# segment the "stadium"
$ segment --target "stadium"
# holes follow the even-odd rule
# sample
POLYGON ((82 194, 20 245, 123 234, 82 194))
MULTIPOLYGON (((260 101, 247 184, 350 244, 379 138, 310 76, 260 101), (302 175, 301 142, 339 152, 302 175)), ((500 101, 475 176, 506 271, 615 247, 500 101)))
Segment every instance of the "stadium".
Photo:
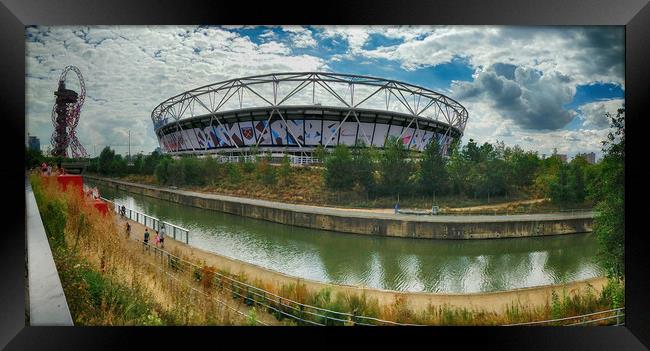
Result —
POLYGON ((286 154, 296 157, 311 157, 318 144, 329 150, 339 144, 383 148, 386 141, 392 137, 398 138, 411 150, 422 151, 431 140, 437 139, 443 154, 447 155, 449 146, 453 141, 462 137, 468 118, 467 110, 457 101, 429 89, 398 81, 367 76, 320 72, 278 73, 232 79, 196 88, 171 97, 154 108, 151 117, 162 152, 173 155, 190 154, 202 155, 215 154, 232 157, 248 155, 254 150, 276 154, 286 154))

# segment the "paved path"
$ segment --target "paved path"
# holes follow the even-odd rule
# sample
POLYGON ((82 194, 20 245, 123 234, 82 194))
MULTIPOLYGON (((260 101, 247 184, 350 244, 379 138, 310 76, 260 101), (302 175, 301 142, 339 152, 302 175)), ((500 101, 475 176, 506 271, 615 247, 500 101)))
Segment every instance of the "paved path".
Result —
POLYGON ((207 199, 216 199, 224 201, 254 205, 263 207, 274 208, 306 213, 311 213, 343 217, 380 219, 393 219, 417 222, 456 223, 473 223, 521 221, 537 221, 594 218, 594 211, 576 212, 548 213, 504 215, 422 215, 400 214, 381 212, 375 210, 351 209, 294 204, 247 198, 190 191, 128 182, 114 179, 91 176, 84 176, 90 179, 105 179, 118 183, 150 189, 160 190, 207 199))

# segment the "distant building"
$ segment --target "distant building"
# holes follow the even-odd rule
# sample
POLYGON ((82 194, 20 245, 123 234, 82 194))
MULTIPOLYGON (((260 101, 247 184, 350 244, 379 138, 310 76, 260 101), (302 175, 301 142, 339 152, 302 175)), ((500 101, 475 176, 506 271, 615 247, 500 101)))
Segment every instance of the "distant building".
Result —
POLYGON ((29 149, 37 150, 40 151, 40 141, 38 137, 32 136, 28 136, 28 145, 29 149))
POLYGON ((554 148, 551 157, 558 157, 562 162, 566 163, 567 161, 567 155, 565 154, 558 154, 556 148, 554 148))
POLYGON ((594 152, 589 152, 591 153, 580 153, 575 156, 584 158, 587 162, 591 164, 595 164, 596 162, 596 156, 594 152))

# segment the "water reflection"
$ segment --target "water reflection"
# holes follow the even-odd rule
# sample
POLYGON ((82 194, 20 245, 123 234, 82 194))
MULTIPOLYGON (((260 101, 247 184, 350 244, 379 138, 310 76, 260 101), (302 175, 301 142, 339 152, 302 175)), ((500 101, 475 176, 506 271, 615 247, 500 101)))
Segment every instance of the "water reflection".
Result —
POLYGON ((191 230, 190 243, 199 248, 242 260, 288 274, 314 280, 404 291, 461 292, 483 292, 566 282, 594 277, 602 274, 602 269, 592 262, 597 249, 594 235, 581 234, 540 238, 524 238, 468 241, 420 240, 355 235, 295 227, 230 215, 218 212, 183 206, 165 201, 125 192, 118 192, 99 186, 102 195, 159 218, 182 226, 191 230))

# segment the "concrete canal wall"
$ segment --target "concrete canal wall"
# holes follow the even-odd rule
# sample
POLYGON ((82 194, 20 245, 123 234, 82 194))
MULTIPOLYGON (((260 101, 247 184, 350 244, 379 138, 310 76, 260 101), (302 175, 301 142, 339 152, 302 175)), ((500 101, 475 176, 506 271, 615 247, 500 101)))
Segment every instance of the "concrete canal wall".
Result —
POLYGON ((478 216, 460 216, 446 215, 430 216, 384 213, 281 203, 269 201, 187 191, 126 182, 108 178, 84 175, 84 178, 105 186, 189 206, 219 211, 235 215, 264 220, 289 225, 348 233, 430 239, 482 239, 541 236, 592 232, 593 216, 592 212, 580 213, 478 216))
MULTIPOLYGON (((470 311, 491 312, 502 314, 514 305, 527 308, 543 308, 549 304, 554 291, 560 296, 566 295, 570 297, 586 293, 588 289, 593 289, 592 293, 598 295, 607 283, 607 277, 596 277, 584 280, 569 282, 565 284, 547 285, 492 292, 462 293, 414 292, 405 292, 350 285, 331 283, 296 277, 233 258, 228 257, 194 247, 168 237, 165 243, 165 250, 179 254, 184 258, 195 263, 200 262, 204 265, 214 267, 235 274, 245 276, 249 282, 257 282, 267 289, 271 287, 279 289, 283 286, 300 285, 313 294, 319 293, 326 289, 332 292, 333 296, 340 293, 353 296, 365 296, 370 299, 376 299, 379 305, 383 307, 393 306, 398 299, 402 299, 410 309, 424 311, 430 306, 466 309, 470 311)), ((140 233, 144 231, 144 227, 139 223, 132 222, 134 232, 140 233)))

